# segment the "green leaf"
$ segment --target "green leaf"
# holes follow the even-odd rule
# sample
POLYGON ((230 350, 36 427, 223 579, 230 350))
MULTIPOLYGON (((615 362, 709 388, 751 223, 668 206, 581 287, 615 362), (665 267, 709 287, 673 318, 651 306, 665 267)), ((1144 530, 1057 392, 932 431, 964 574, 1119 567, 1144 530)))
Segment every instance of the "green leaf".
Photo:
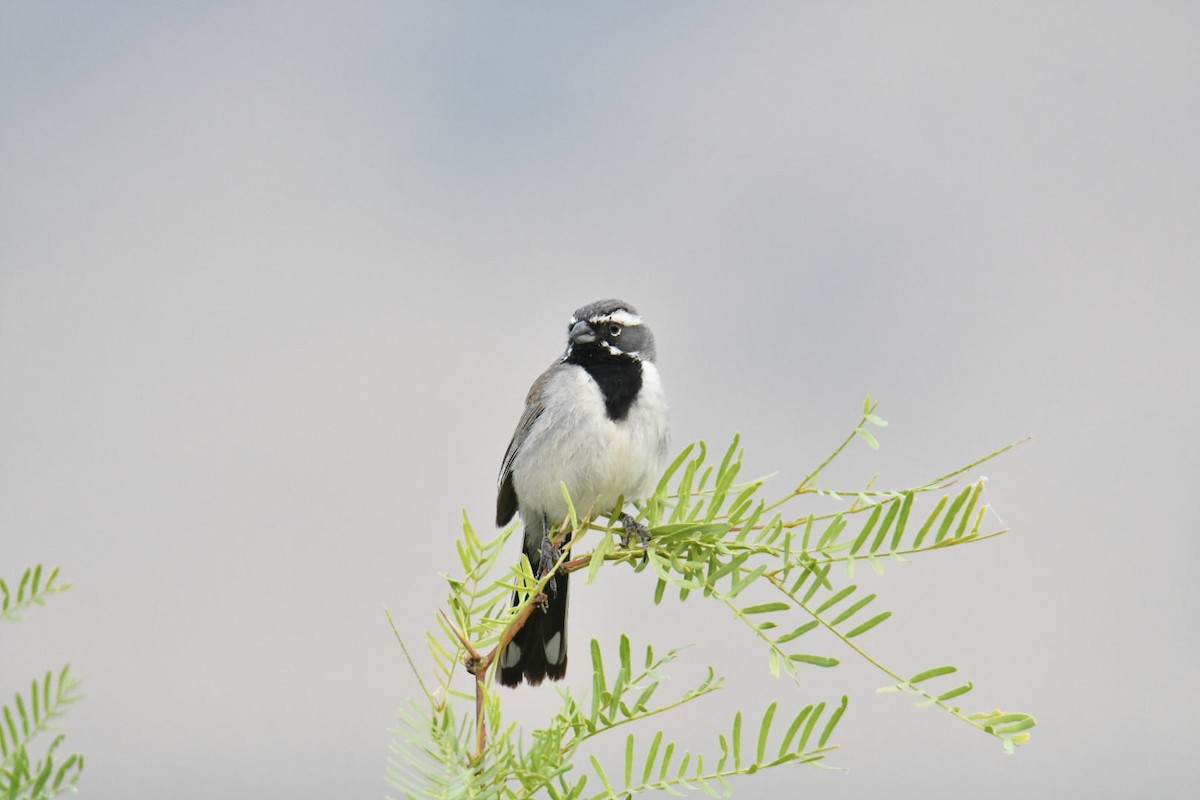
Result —
POLYGON ((912 549, 919 549, 924 539, 932 525, 949 501, 948 496, 943 495, 938 501, 934 509, 920 529, 912 545, 912 549))
MULTIPOLYGON (((568 515, 572 529, 579 529, 579 522, 576 510, 572 499, 565 483, 560 481, 560 492, 567 506, 568 511, 568 515)), ((555 526, 562 521, 556 521, 555 526)))
POLYGON ((27 710, 22 696, 18 693, 15 698, 15 702, 21 722, 22 731, 27 738, 30 734, 31 726, 27 710))
POLYGON ((809 664, 821 667, 832 667, 836 666, 840 663, 838 659, 829 657, 807 654, 792 654, 788 656, 790 660, 809 664))
POLYGON ((710 522, 706 523, 694 522, 685 522, 660 525, 653 528, 654 541, 665 541, 673 539, 688 539, 708 537, 713 538, 720 538, 729 532, 732 526, 726 522, 710 522))
POLYGON ((687 445, 676 457, 668 467, 660 480, 655 493, 661 495, 666 493, 670 481, 681 466, 687 459, 695 447, 695 443, 687 445))
POLYGON ((813 705, 808 705, 797 714, 788 729, 781 743, 778 755, 781 759, 789 751, 791 743, 808 716, 813 711, 813 705))
POLYGON ((890 546, 891 552, 899 549, 908 520, 915 494, 912 490, 905 492, 900 511, 898 520, 890 546))
POLYGON ((811 536, 814 520, 814 516, 810 514, 806 517, 805 526, 802 542, 802 550, 807 553, 809 549, 811 536))
POLYGON ((776 601, 746 607, 742 609, 743 614, 749 615, 790 610, 790 606, 786 602, 776 601))
POLYGON ((832 734, 845 711, 848 705, 848 696, 843 695, 840 705, 831 716, 822 732, 818 741, 818 747, 824 747, 832 734))
POLYGON ((969 682, 952 689, 937 696, 936 701, 943 702, 965 694, 969 692, 973 689, 973 683, 969 682))
POLYGON ((983 481, 981 478, 974 486, 971 492, 966 506, 962 513, 960 521, 953 538, 962 538, 971 519, 974 508, 976 505, 983 488, 983 481))
POLYGON ((767 741, 769 736, 769 732, 777 706, 777 702, 772 702, 764 715, 760 728, 756 750, 756 763, 760 763, 764 760, 767 741))
POLYGON ((635 756, 634 743, 634 735, 631 733, 627 735, 625 754, 624 777, 624 785, 627 787, 632 785, 632 781, 633 765, 635 756))
POLYGON ((596 773, 610 794, 616 795, 615 790, 595 755, 590 755, 589 757, 592 765, 596 773))
POLYGON ((857 554, 867 539, 870 535, 880 516, 882 509, 882 505, 876 505, 859 535, 855 540, 850 550, 851 554, 857 554))
POLYGON ((957 668, 953 666, 941 666, 922 671, 908 680, 909 685, 915 685, 926 680, 957 672, 957 668))
POLYGON ((817 704, 808 718, 800 737, 798 747, 798 751, 802 752, 806 749, 808 741, 813 731, 818 720, 824 711, 826 705, 825 701, 817 704))
MULTIPOLYGON (((647 785, 650 781, 650 777, 657 758, 657 754, 663 738, 663 731, 657 731, 651 743, 646 759, 642 776, 642 783, 647 785)), ((630 781, 627 780, 627 786, 630 781)))
POLYGON ((838 603, 857 590, 857 586, 852 584, 844 588, 828 599, 818 607, 816 614, 819 615, 838 603))
POLYGON ((30 797, 39 798, 43 797, 43 790, 52 773, 53 765, 53 759, 48 757, 45 761, 36 778, 30 788, 30 797))
MULTIPOLYGON (((817 549, 822 550, 826 548, 834 542, 846 525, 845 519, 843 514, 837 514, 831 521, 829 525, 818 541, 817 549)), ((807 551, 807 541, 805 548, 807 551)))
POLYGON ((23 739, 17 728, 15 720, 8 706, 4 706, 2 710, 5 722, 11 736, 11 740, 18 745, 23 739))
POLYGON ((1022 715, 1024 718, 1010 725, 998 728, 994 732, 1000 735, 1009 735, 1032 728, 1036 726, 1036 721, 1032 716, 1026 715, 1022 715))
POLYGON ((617 673, 611 688, 611 696, 607 711, 610 716, 614 717, 619 713, 620 709, 621 700, 626 691, 629 678, 628 673, 623 669, 618 669, 617 673))
POLYGON ((808 604, 819 589, 823 586, 829 586, 828 575, 833 562, 825 564, 814 572, 815 579, 813 583, 807 591, 803 599, 803 604, 808 604))
MULTIPOLYGON (((57 792, 62 787, 68 772, 78 764, 80 769, 82 769, 83 763, 83 758, 77 754, 71 754, 60 767, 54 778, 53 787, 57 792)), ((75 778, 78 779, 78 771, 75 778)))
POLYGON ((767 568, 767 564, 760 564, 743 577, 738 578, 735 571, 734 576, 733 584, 728 592, 728 597, 731 598, 735 597, 748 586, 754 583, 760 576, 764 574, 767 568))
POLYGON ((875 599, 876 595, 873 593, 861 599, 840 613, 830 624, 835 627, 845 621, 849 619, 860 610, 875 599))
POLYGON ((735 768, 741 769, 741 733, 742 715, 739 710, 735 715, 732 733, 732 744, 735 768))
POLYGON ((879 443, 875 436, 871 432, 864 428, 860 427, 855 430, 855 433, 861 438, 873 449, 879 450, 879 443))
POLYGON ((675 745, 674 742, 669 742, 664 753, 658 778, 659 782, 663 782, 666 778, 674 752, 675 745))
POLYGON ((878 533, 872 543, 870 549, 871 554, 877 553, 891 528, 896 518, 902 504, 900 500, 897 499, 887 502, 888 510, 878 533))
POLYGON ((777 644, 783 644, 793 640, 804 634, 809 632, 814 629, 819 625, 819 621, 814 619, 799 626, 789 633, 780 637, 775 640, 777 644))
POLYGON ((963 489, 955 498, 945 516, 941 524, 935 537, 935 544, 942 542, 945 537, 959 510, 971 492, 972 487, 968 486, 963 489))
POLYGON ((593 638, 591 641, 591 653, 593 672, 597 679, 601 687, 602 691, 607 688, 601 649, 599 641, 593 638))
POLYGON ((740 492, 731 504, 728 519, 730 525, 741 525, 743 529, 739 534, 739 539, 749 529, 753 527, 765 509, 765 503, 761 500, 756 504, 752 502, 754 494, 762 487, 762 481, 755 481, 740 492), (744 518, 745 512, 753 507, 754 510, 749 518, 744 518))
POLYGON ((847 639, 854 638, 868 631, 888 619, 893 613, 889 611, 885 611, 877 615, 866 622, 856 627, 845 635, 847 639))
POLYGON ((1005 713, 998 710, 988 712, 983 712, 970 715, 969 719, 976 720, 984 720, 991 726, 1009 723, 1030 718, 1028 714, 1020 713, 1005 713))
POLYGON ((706 519, 710 520, 714 518, 722 506, 728 491, 740 470, 741 460, 741 454, 737 451, 741 436, 736 433, 722 460, 717 472, 717 478, 712 495, 710 499, 706 519))
POLYGON ((603 565, 606 557, 612 549, 612 538, 608 535, 602 535, 589 561, 586 583, 591 584, 595 579, 600 569, 603 565))

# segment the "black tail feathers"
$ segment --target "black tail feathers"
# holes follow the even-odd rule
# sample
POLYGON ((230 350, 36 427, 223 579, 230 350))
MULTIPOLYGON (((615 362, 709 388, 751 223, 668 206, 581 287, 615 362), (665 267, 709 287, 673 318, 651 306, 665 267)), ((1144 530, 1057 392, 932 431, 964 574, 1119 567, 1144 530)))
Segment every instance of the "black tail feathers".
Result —
MULTIPOLYGON (((524 625, 499 655, 499 680, 502 685, 512 687, 520 685, 523 679, 531 685, 538 685, 546 678, 558 680, 564 677, 567 665, 567 620, 569 573, 559 571, 547 584, 545 593, 546 603, 542 606, 534 605, 533 611, 524 625)), ((521 603, 520 593, 514 592, 513 605, 521 603)))

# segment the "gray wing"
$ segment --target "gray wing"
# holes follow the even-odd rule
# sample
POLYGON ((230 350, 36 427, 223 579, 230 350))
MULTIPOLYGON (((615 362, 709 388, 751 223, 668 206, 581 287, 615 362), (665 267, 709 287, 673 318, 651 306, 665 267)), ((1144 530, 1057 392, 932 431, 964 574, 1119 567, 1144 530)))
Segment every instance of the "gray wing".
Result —
POLYGON ((519 502, 513 481, 512 468, 516 457, 534 425, 545 409, 544 391, 550 377, 556 370, 563 366, 560 360, 544 372, 533 384, 527 396, 524 411, 517 425, 504 457, 499 478, 499 489, 497 501, 496 524, 501 527, 505 525, 511 520, 518 509, 519 502))

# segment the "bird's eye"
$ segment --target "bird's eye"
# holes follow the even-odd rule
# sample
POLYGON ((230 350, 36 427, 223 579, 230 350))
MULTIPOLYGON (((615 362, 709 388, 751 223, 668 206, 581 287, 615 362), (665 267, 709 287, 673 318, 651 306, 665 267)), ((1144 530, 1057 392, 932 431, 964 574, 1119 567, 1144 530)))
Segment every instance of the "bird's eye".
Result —
POLYGON ((619 324, 613 323, 609 325, 608 330, 610 335, 614 337, 620 336, 622 332, 622 328, 619 324))

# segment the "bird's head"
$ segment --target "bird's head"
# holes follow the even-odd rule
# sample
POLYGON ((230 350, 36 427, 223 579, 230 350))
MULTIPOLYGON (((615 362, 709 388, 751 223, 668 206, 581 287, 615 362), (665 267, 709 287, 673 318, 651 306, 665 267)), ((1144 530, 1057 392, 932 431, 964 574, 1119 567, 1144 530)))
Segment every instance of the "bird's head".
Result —
POLYGON ((620 300, 610 299, 596 302, 576 310, 568 322, 568 341, 567 356, 616 357, 625 356, 652 363, 656 357, 654 336, 633 306, 620 300))

